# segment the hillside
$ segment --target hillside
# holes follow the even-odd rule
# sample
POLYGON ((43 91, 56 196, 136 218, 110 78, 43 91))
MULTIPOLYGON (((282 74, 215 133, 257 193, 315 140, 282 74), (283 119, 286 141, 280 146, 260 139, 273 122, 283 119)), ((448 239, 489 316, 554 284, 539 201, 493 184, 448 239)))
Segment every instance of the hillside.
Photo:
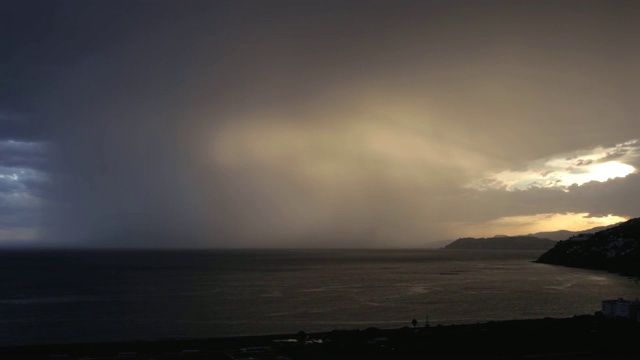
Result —
POLYGON ((605 270, 629 275, 640 276, 640 218, 635 218, 608 229, 597 232, 592 236, 574 237, 559 242, 551 249, 539 257, 536 262, 585 268, 605 270))
POLYGON ((453 250, 474 250, 478 249, 493 250, 547 250, 551 248, 555 245, 554 241, 547 239, 543 239, 531 236, 499 236, 501 237, 485 238, 459 238, 443 248, 453 250))
POLYGON ((556 241, 564 240, 576 235, 587 233, 594 233, 600 231, 619 225, 620 224, 615 224, 615 225, 595 227, 594 228, 577 231, 562 230, 552 231, 540 232, 529 234, 529 236, 534 236, 534 237, 550 239, 556 241))

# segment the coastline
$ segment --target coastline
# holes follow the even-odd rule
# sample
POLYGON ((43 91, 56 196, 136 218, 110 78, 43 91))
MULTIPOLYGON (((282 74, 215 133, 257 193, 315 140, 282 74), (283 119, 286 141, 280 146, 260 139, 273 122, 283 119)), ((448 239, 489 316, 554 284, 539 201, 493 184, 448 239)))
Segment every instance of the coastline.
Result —
POLYGON ((544 264, 564 267, 597 271, 599 271, 624 277, 632 279, 636 282, 640 282, 640 270, 631 270, 633 271, 624 270, 612 269, 604 267, 579 264, 564 263, 543 261, 537 259, 532 261, 532 263, 544 264))
POLYGON ((451 357, 542 357, 619 357, 640 355, 640 348, 634 344, 640 335, 640 325, 636 323, 607 319, 599 315, 580 315, 569 318, 552 318, 521 320, 493 321, 484 323, 457 325, 440 325, 427 327, 384 329, 373 328, 348 330, 334 330, 329 332, 209 338, 205 339, 175 339, 106 343, 90 343, 5 347, 0 349, 0 358, 6 359, 19 358, 39 359, 46 358, 84 359, 165 359, 182 358, 231 359, 251 358, 255 359, 398 358, 451 357))

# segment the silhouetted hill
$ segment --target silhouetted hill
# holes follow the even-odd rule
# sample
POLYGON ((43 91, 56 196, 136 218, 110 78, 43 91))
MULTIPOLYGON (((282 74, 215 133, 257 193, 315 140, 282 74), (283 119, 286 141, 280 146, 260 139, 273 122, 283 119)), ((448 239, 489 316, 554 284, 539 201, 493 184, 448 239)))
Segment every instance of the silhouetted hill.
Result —
POLYGON ((605 230, 599 231, 591 236, 576 236, 566 240, 558 242, 554 247, 539 257, 536 262, 611 271, 631 275, 640 276, 640 218, 635 218, 605 230))
POLYGON ((458 239, 443 248, 448 249, 462 249, 466 250, 473 249, 502 250, 546 250, 551 248, 555 245, 554 241, 547 239, 543 239, 531 236, 499 236, 501 237, 485 238, 462 238, 458 239))
POLYGON ((423 246, 426 248, 433 249, 441 249, 445 247, 447 245, 454 241, 455 240, 448 239, 450 240, 441 240, 427 243, 423 246))
MULTIPOLYGON (((543 232, 532 233, 527 235, 508 236, 506 235, 496 235, 492 238, 503 238, 508 237, 512 238, 521 237, 533 237, 541 239, 547 239, 557 241, 565 240, 575 235, 593 233, 611 228, 620 224, 613 224, 615 225, 601 226, 579 231, 560 230, 543 232)), ((425 244, 425 247, 430 248, 446 248, 446 246, 464 238, 456 240, 443 240, 432 242, 425 244)), ((551 248, 553 246, 547 246, 544 250, 551 248)), ((474 239, 472 238, 466 238, 467 239, 474 239)))
POLYGON ((558 230, 556 231, 540 232, 529 234, 529 236, 534 236, 534 237, 550 239, 556 241, 565 240, 573 236, 586 233, 594 233, 600 231, 619 225, 620 224, 614 224, 616 225, 602 226, 593 228, 580 231, 558 230))

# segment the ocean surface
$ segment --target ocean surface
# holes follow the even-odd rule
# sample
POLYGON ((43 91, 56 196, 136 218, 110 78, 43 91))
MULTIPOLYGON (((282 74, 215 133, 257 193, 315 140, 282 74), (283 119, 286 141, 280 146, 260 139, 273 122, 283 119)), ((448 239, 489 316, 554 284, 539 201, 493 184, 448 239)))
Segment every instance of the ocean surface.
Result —
POLYGON ((323 331, 374 327, 399 327, 409 325, 414 317, 423 326, 427 316, 431 324, 473 323, 493 320, 556 317, 567 317, 577 314, 591 314, 600 309, 600 300, 619 297, 632 298, 640 297, 640 286, 635 280, 609 273, 532 263, 541 252, 518 251, 367 250, 213 250, 205 251, 0 251, 0 345, 38 344, 205 337, 323 331))

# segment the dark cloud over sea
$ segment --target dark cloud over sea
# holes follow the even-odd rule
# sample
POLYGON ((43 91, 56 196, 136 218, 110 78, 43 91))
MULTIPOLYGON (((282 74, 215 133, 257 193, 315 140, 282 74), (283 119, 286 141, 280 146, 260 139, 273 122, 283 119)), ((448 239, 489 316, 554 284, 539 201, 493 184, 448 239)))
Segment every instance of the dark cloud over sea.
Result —
POLYGON ((638 125, 640 64, 638 6, 632 1, 426 1, 418 3, 401 1, 235 2, 187 1, 26 1, 0 3, 1 51, 6 57, 0 64, 0 239, 31 239, 46 246, 293 247, 326 246, 410 246, 479 231, 510 233, 520 229, 503 221, 501 230, 486 224, 508 217, 574 213, 575 219, 637 216, 638 125))

